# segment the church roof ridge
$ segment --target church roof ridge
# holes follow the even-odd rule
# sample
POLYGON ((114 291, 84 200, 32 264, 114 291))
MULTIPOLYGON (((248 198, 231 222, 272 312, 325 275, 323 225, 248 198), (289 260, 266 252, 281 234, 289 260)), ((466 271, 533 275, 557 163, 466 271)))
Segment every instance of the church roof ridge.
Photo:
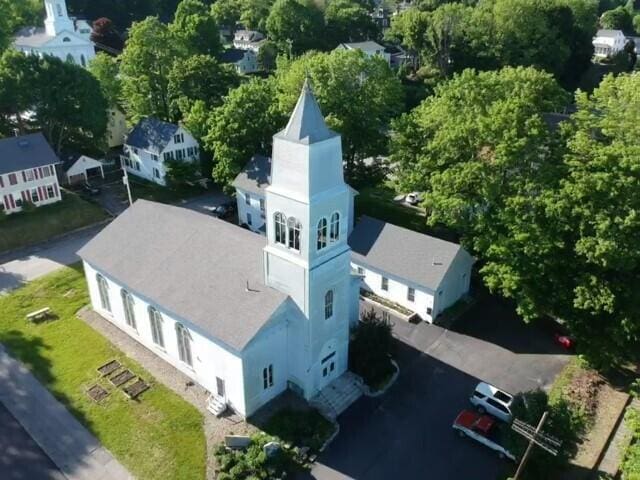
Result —
POLYGON ((329 129, 313 92, 310 82, 309 77, 307 76, 302 87, 301 93, 285 129, 278 134, 278 137, 291 141, 309 144, 323 141, 336 136, 338 134, 329 129))

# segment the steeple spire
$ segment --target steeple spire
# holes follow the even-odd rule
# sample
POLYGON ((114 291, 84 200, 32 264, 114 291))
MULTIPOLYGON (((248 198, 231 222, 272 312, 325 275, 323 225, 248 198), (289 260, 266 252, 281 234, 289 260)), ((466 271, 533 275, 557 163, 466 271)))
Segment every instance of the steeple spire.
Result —
POLYGON ((326 124, 319 106, 311 88, 309 77, 307 73, 302 89, 301 93, 294 110, 285 129, 281 132, 280 137, 292 141, 308 144, 319 142, 338 135, 329 129, 326 124))

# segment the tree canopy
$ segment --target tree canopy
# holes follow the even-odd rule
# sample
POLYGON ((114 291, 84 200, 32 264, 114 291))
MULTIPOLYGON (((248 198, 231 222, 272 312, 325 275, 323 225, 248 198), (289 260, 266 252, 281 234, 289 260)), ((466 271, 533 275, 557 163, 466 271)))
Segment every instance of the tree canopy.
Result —
POLYGON ((120 107, 122 100, 122 86, 119 75, 119 64, 117 59, 104 53, 98 53, 95 58, 91 60, 88 68, 91 73, 98 81, 101 87, 104 96, 108 103, 109 107, 120 107))
POLYGON ((298 55, 312 49, 321 48, 324 42, 323 34, 324 20, 322 13, 316 5, 308 0, 276 0, 270 11, 266 24, 268 36, 278 47, 280 51, 298 55))
POLYGON ((176 11, 174 20, 170 25, 170 30, 174 38, 180 41, 190 54, 197 54, 215 56, 221 51, 220 35, 216 21, 209 8, 201 0, 182 0, 178 6, 176 11))

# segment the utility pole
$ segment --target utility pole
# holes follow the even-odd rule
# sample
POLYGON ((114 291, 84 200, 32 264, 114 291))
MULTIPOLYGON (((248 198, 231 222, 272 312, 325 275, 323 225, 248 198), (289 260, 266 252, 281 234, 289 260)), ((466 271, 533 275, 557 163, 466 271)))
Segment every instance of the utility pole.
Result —
POLYGON ((511 428, 517 433, 529 440, 528 446, 521 460, 513 480, 518 480, 523 470, 534 445, 538 446, 552 455, 556 456, 561 445, 560 441, 543 433, 542 429, 549 412, 545 411, 542 416, 536 428, 518 419, 514 419, 511 428))
POLYGON ((122 181, 126 188, 128 195, 129 204, 131 207, 133 203, 129 180, 128 173, 124 165, 122 167, 124 173, 122 181))

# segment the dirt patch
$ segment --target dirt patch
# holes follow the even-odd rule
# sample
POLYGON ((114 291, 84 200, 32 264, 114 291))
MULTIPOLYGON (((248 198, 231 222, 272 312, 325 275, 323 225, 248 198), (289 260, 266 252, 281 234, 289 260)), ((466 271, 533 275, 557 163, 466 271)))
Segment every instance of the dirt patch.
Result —
POLYGON ((596 371, 580 368, 578 368, 572 375, 568 383, 562 389, 562 396, 572 403, 580 408, 585 415, 589 418, 593 417, 596 413, 600 401, 600 391, 606 385, 604 380, 596 371))

